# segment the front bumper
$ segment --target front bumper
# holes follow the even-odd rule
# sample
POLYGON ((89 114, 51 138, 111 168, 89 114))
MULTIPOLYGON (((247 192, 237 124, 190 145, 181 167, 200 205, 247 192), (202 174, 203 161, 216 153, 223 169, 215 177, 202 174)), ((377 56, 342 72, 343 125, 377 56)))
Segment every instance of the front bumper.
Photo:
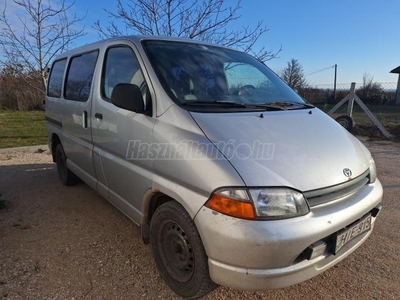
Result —
MULTIPOLYGON (((374 184, 369 184, 360 192, 321 206, 313 207, 310 213, 304 216, 291 219, 271 221, 252 221, 233 218, 216 212, 204 207, 199 212, 194 220, 201 236, 209 261, 210 276, 215 283, 233 288, 245 290, 262 290, 280 288, 295 284, 316 276, 334 265, 346 257, 365 241, 373 230, 368 231, 358 236, 345 245, 337 254, 333 255, 330 247, 321 255, 312 259, 304 258, 303 253, 311 245, 319 241, 324 240, 356 221, 379 206, 382 199, 382 187, 378 179, 374 184)), ((372 219, 372 230, 376 219, 376 215, 372 219)))

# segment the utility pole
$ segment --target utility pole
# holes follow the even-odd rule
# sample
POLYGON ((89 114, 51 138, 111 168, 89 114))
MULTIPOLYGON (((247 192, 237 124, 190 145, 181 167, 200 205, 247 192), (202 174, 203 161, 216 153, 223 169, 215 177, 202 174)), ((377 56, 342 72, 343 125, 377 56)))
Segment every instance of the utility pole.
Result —
POLYGON ((337 95, 336 91, 337 81, 337 64, 334 65, 335 70, 334 77, 334 101, 336 102, 337 95))

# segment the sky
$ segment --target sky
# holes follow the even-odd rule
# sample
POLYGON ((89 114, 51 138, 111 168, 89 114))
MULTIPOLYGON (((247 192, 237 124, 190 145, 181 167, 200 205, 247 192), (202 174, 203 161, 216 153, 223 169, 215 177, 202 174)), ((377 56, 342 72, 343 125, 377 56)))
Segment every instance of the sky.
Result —
MULTIPOLYGON (((352 82, 362 82, 363 74, 368 73, 376 82, 397 82, 397 74, 388 73, 400 64, 400 0, 336 0, 332 1, 324 0, 242 0, 242 8, 239 12, 241 16, 239 20, 232 24, 227 29, 238 29, 242 26, 254 27, 260 20, 270 30, 260 37, 256 47, 264 47, 270 50, 278 50, 282 45, 283 51, 279 53, 279 57, 267 62, 268 66, 276 72, 280 72, 291 58, 297 59, 303 67, 307 79, 311 85, 324 84, 333 84, 334 76, 334 65, 337 64, 337 84, 346 84, 352 82)), ((106 25, 108 20, 108 16, 104 9, 116 11, 116 0, 77 0, 73 8, 73 12, 80 16, 87 14, 84 22, 87 35, 76 42, 76 47, 99 40, 98 35, 93 28, 94 21, 100 20, 101 24, 106 25)), ((227 4, 235 4, 234 0, 226 0, 227 4)), ((0 0, 1 4, 6 0, 0 0)))

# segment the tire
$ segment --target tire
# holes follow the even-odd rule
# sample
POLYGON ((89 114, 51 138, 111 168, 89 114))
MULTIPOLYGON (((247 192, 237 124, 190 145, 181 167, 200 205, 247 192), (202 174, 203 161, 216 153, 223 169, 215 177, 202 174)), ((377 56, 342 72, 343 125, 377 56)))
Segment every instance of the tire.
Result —
POLYGON ((350 116, 344 115, 337 117, 335 120, 346 129, 350 132, 352 131, 354 127, 354 123, 353 119, 350 116))
POLYGON ((170 201, 160 206, 155 212, 151 220, 150 229, 150 242, 153 255, 161 277, 166 283, 176 294, 190 299, 194 299, 202 296, 213 290, 217 285, 210 279, 208 265, 208 259, 202 242, 194 223, 183 207, 175 201, 170 201))
POLYGON ((72 172, 68 169, 66 161, 66 157, 65 153, 61 144, 56 145, 55 155, 56 161, 59 178, 62 184, 66 186, 71 186, 76 184, 80 182, 80 179, 72 172))

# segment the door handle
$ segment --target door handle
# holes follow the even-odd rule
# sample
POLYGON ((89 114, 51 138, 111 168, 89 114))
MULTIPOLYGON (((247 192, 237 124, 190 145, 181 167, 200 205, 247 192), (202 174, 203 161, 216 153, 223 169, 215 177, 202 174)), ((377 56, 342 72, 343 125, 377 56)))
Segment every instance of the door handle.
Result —
POLYGON ((100 113, 95 113, 95 118, 101 120, 103 119, 103 115, 100 113))
POLYGON ((82 126, 83 128, 87 128, 87 111, 83 111, 82 116, 82 126))

